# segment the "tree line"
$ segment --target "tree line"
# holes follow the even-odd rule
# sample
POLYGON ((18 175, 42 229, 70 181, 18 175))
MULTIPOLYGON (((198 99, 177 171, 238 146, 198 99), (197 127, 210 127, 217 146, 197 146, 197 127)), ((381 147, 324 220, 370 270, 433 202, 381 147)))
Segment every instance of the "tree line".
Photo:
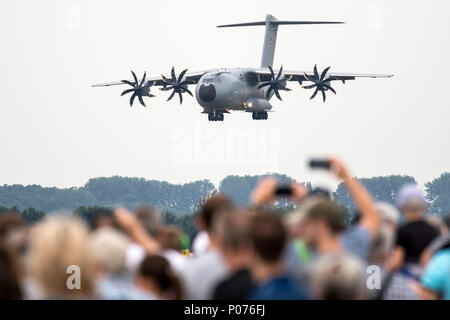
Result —
MULTIPOLYGON (((201 180, 183 184, 172 184, 164 181, 148 180, 140 178, 129 178, 116 176, 108 178, 98 178, 90 179, 83 187, 62 189, 42 187, 38 185, 5 185, 0 187, 0 214, 9 211, 19 212, 26 222, 32 223, 37 222, 48 213, 59 211, 64 211, 77 214, 87 221, 97 214, 120 205, 132 210, 142 204, 152 205, 160 210, 166 223, 177 225, 189 234, 194 234, 193 216, 202 200, 207 196, 215 192, 222 192, 231 197, 236 204, 241 206, 248 203, 251 192, 258 181, 263 176, 236 176, 230 175, 223 179, 217 188, 208 180, 201 180)), ((417 183, 414 177, 402 175, 385 176, 360 179, 373 196, 376 201, 384 201, 395 204, 398 191, 404 183, 417 183)), ((447 172, 435 179, 424 184, 430 206, 429 211, 436 214, 443 215, 450 212, 450 173, 447 172)), ((349 195, 341 183, 333 193, 333 198, 347 208, 351 215, 355 210, 349 195)), ((290 177, 285 175, 277 175, 279 180, 284 184, 294 180, 290 177)), ((277 206, 282 207, 289 206, 288 202, 282 201, 277 206)), ((311 188, 311 184, 307 183, 307 187, 311 188)))

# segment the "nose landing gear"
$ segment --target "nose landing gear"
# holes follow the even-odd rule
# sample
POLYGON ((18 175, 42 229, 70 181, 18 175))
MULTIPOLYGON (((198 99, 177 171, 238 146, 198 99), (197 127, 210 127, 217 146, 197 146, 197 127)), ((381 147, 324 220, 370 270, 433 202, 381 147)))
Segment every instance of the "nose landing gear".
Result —
POLYGON ((255 120, 267 120, 268 118, 268 113, 265 111, 260 111, 258 112, 253 112, 252 115, 252 119, 255 120))

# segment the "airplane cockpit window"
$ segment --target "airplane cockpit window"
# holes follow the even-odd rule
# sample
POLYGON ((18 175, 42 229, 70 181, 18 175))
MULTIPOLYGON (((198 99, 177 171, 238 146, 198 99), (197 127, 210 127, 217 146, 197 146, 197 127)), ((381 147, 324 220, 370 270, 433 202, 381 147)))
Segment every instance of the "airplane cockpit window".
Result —
POLYGON ((214 83, 214 78, 204 78, 202 82, 205 84, 210 84, 214 83))

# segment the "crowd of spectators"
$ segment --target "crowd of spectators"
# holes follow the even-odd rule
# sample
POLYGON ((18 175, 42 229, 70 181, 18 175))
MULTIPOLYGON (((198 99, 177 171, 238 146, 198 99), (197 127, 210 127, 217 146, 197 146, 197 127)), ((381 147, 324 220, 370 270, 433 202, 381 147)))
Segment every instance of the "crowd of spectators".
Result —
POLYGON ((281 184, 273 177, 266 177, 257 183, 247 207, 236 207, 225 194, 214 194, 205 199, 199 208, 196 220, 198 231, 188 251, 184 250, 185 236, 176 226, 163 224, 159 212, 151 207, 142 207, 131 213, 123 208, 116 208, 111 215, 101 216, 89 226, 70 214, 52 214, 33 226, 25 224, 18 214, 6 213, 0 217, 0 299, 153 299, 275 300, 334 299, 343 300, 366 299, 381 300, 450 299, 450 216, 440 217, 427 212, 428 204, 421 190, 415 185, 406 185, 399 191, 396 205, 375 202, 369 193, 340 160, 330 157, 330 172, 344 183, 357 209, 353 221, 347 221, 344 207, 334 201, 329 193, 312 193, 302 184, 294 182, 288 186, 289 192, 281 196, 277 191, 281 184), (275 209, 281 198, 292 202, 294 211, 282 214, 275 209))

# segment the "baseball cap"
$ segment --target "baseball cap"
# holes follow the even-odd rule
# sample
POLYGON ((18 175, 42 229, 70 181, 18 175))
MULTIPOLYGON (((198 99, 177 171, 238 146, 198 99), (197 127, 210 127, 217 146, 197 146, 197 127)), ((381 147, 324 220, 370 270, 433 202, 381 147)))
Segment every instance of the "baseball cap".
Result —
POLYGON ((404 208, 410 206, 415 206, 419 205, 425 208, 428 206, 424 193, 418 188, 416 184, 408 184, 401 187, 397 199, 397 208, 404 208))

